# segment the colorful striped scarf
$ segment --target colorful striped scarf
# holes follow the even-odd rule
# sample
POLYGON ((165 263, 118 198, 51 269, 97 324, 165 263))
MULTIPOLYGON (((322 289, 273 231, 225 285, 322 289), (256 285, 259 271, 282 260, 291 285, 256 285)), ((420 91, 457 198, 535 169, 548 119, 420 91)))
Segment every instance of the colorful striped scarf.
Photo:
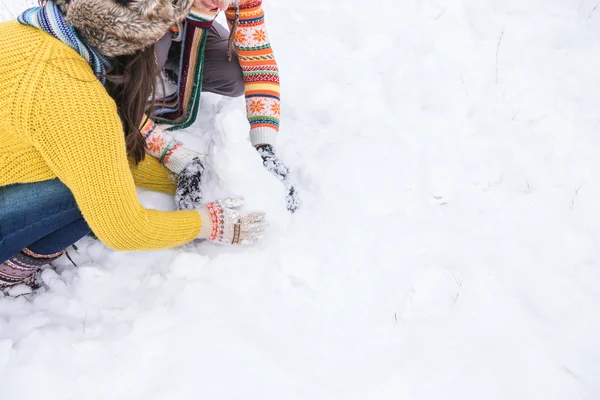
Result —
POLYGON ((103 85, 106 83, 106 72, 110 65, 108 61, 99 53, 86 44, 77 34, 74 28, 66 23, 59 8, 53 1, 48 1, 45 6, 34 7, 27 10, 17 17, 18 20, 21 24, 35 27, 42 30, 71 47, 81 55, 88 63, 93 70, 97 78, 101 81, 103 85))
POLYGON ((186 128, 192 125, 197 118, 200 102, 202 87, 203 68, 207 36, 206 32, 212 27, 212 21, 198 21, 188 18, 183 26, 183 32, 178 32, 182 37, 181 51, 179 57, 179 73, 176 92, 158 101, 159 106, 152 112, 151 117, 156 123, 165 126, 166 131, 172 131, 186 128))

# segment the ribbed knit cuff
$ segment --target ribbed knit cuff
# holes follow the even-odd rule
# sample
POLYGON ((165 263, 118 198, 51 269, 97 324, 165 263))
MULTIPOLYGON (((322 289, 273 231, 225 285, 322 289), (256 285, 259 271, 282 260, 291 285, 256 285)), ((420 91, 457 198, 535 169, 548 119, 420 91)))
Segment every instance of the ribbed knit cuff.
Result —
POLYGON ((202 207, 201 209, 197 210, 200 215, 201 219, 201 229, 199 235, 196 237, 199 239, 207 239, 211 236, 213 228, 212 221, 210 213, 206 207, 202 207))
POLYGON ((277 130, 273 128, 265 127, 255 128, 250 130, 250 139, 253 146, 257 146, 265 144, 275 145, 277 136, 277 130))
POLYGON ((200 153, 184 147, 179 147, 181 148, 176 149, 173 153, 165 163, 165 166, 171 171, 176 174, 180 174, 190 162, 196 157, 200 157, 202 155, 200 153))

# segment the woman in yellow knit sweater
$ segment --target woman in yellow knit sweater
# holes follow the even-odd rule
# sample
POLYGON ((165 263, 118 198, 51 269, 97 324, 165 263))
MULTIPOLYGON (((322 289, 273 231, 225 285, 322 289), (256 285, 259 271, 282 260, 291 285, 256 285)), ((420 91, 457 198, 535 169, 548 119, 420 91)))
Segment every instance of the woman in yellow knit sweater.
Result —
POLYGON ((145 104, 149 95, 153 95, 156 70, 154 44, 175 24, 185 18, 192 6, 193 0, 63 0, 60 7, 51 0, 22 14, 17 20, 0 24, 0 288, 31 282, 38 268, 60 256, 65 248, 92 230, 103 243, 116 250, 148 250, 175 247, 199 238, 227 244, 251 243, 259 238, 264 226, 262 213, 240 214, 236 209, 243 203, 240 198, 225 199, 207 204, 194 210, 167 212, 146 209, 138 201, 135 185, 172 193, 175 189, 168 170, 151 157, 144 159, 144 143, 139 131, 139 122, 147 111, 145 104))

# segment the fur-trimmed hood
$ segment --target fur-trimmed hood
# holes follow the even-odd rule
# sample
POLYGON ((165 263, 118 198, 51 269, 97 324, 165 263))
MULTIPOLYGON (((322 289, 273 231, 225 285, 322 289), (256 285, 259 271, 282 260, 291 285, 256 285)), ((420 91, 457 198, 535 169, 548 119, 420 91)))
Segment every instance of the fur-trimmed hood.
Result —
POLYGON ((191 9, 194 0, 52 0, 61 10, 67 23, 75 28, 85 41, 104 55, 110 57, 132 54, 155 43, 168 31, 171 26, 184 19, 191 9))

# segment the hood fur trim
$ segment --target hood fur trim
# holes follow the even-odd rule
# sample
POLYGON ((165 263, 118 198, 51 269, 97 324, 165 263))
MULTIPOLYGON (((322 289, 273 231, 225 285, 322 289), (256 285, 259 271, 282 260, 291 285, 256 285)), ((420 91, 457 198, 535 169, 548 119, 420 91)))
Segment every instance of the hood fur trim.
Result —
POLYGON ((64 14, 66 22, 75 28, 85 41, 104 55, 110 57, 132 54, 156 43, 173 25, 185 19, 192 7, 193 0, 132 0, 128 1, 102 0, 54 0, 64 14))

